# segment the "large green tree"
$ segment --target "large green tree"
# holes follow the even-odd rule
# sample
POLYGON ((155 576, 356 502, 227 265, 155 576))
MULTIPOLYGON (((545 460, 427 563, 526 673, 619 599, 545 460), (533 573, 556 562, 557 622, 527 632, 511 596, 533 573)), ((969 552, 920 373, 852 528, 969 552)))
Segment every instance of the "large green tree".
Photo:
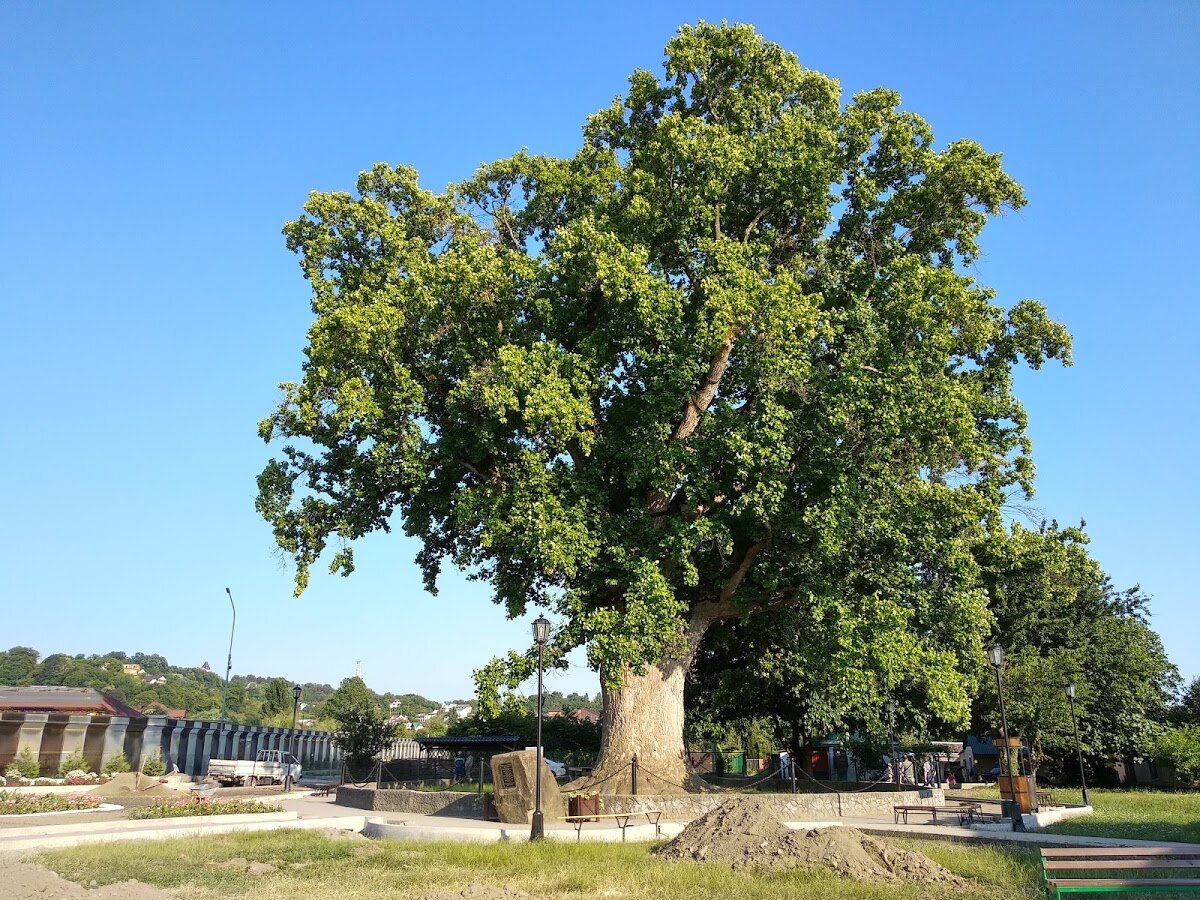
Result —
POLYGON ((333 720, 337 726, 335 740, 351 764, 360 766, 373 760, 397 735, 397 729, 388 722, 388 718, 380 708, 378 699, 361 678, 356 676, 344 679, 325 703, 323 714, 333 720))
MULTIPOLYGON (((1147 752, 1170 715, 1170 705, 1179 687, 1179 673, 1167 656, 1159 636, 1149 625, 1149 598, 1137 587, 1119 591, 1087 549, 1089 540, 1082 526, 1062 528, 1049 522, 1035 531, 1015 525, 993 533, 975 549, 995 621, 988 643, 998 643, 1010 651, 1004 669, 1007 710, 1011 728, 1029 739, 1038 755, 1055 759, 1067 777, 1073 777, 1074 738, 1063 685, 1074 681, 1078 690, 1077 710, 1081 746, 1095 767, 1116 756, 1129 762, 1147 752)), ((980 670, 980 693, 974 709, 975 725, 982 731, 1000 724, 993 672, 980 670)))
MULTIPOLYGON (((832 603, 865 590, 877 616, 909 631, 918 653, 959 674, 979 655, 986 606, 964 571, 972 537, 1013 487, 1030 487, 1024 411, 1011 391, 1011 370, 1022 357, 1033 367, 1068 356, 1068 336, 1034 301, 1003 307, 969 273, 987 217, 1025 202, 996 155, 965 139, 937 147, 930 127, 887 89, 868 91, 843 104, 838 85, 747 27, 703 24, 681 28, 667 46, 663 76, 635 70, 627 94, 587 119, 580 150, 565 160, 521 153, 491 164, 440 194, 421 189, 414 169, 380 164, 359 177, 357 193, 316 193, 284 231, 312 288, 313 312, 303 371, 260 432, 286 444, 259 476, 258 509, 297 564, 297 592, 332 540, 332 571, 352 572, 354 539, 399 524, 423 544, 417 557, 430 592, 447 562, 489 583, 510 617, 542 605, 562 616, 549 658, 583 644, 602 675, 604 744, 595 774, 601 778, 638 753, 650 785, 661 790, 688 777, 682 743, 684 679, 699 641, 712 624, 756 608, 832 603)), ((490 688, 527 676, 533 657, 527 651, 479 672, 485 706, 490 688)), ((946 678, 934 700, 948 716, 965 716, 967 677, 946 678)))

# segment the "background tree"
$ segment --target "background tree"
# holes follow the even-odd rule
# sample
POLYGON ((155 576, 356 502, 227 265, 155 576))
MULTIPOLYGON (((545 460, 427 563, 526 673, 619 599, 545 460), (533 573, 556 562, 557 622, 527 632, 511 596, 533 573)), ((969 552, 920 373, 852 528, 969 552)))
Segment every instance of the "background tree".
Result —
POLYGON ((1172 718, 1177 724, 1186 725, 1200 725, 1200 677, 1195 677, 1182 693, 1178 703, 1172 709, 1172 718))
POLYGON ((291 683, 281 678, 273 678, 265 683, 261 705, 262 715, 267 718, 286 712, 290 713, 293 705, 292 688, 291 683))
MULTIPOLYGON (((682 741, 684 678, 700 641, 712 624, 761 608, 803 607, 867 593, 881 616, 906 624, 919 657, 942 659, 948 676, 929 699, 936 715, 963 721, 987 613, 969 574, 971 542, 1011 489, 1031 489, 1024 411, 1010 390, 1013 365, 1068 358, 1068 335, 1032 300, 1004 309, 969 273, 987 217, 1025 202, 998 158, 968 140, 936 148, 931 129, 889 90, 865 91, 843 106, 838 85, 743 25, 683 27, 667 46, 663 76, 634 71, 627 94, 587 120, 581 150, 566 160, 520 154, 488 165, 442 194, 422 190, 412 168, 379 165, 359 176, 358 193, 315 193, 285 232, 311 285, 313 312, 302 376, 259 430, 265 440, 297 438, 259 475, 258 509, 297 564, 297 592, 332 539, 332 571, 353 571, 352 541, 399 519, 424 544, 417 558, 431 592, 446 562, 488 581, 510 617, 532 604, 553 609, 564 621, 548 651, 552 661, 582 644, 603 678, 604 744, 595 774, 603 778, 638 752, 649 789, 668 790, 688 777, 682 741)), ((534 655, 526 651, 479 670, 482 704, 529 676, 534 655)))
POLYGON ((32 648, 21 646, 14 646, 6 651, 0 652, 0 685, 18 686, 31 684, 34 673, 38 667, 39 653, 32 648))
MULTIPOLYGON (((1178 673, 1167 657, 1159 637, 1148 624, 1148 597, 1137 588, 1118 591, 1087 549, 1088 539, 1083 527, 1063 528, 1050 522, 1034 532, 1017 525, 993 533, 975 549, 995 622, 989 641, 1009 649, 1011 664, 1005 664, 1006 696, 1011 726, 1039 746, 1043 755, 1060 758, 1062 777, 1072 779, 1074 745, 1063 688, 1069 680, 1077 683, 1080 743, 1094 770, 1100 770, 1112 756, 1123 759, 1132 773, 1132 759, 1146 754, 1168 718, 1170 703, 1178 688, 1178 673)), ((996 727, 1000 719, 990 670, 981 666, 978 699, 974 708, 974 725, 979 734, 996 727)))
POLYGON ((324 714, 337 724, 336 741, 351 765, 362 765, 371 761, 396 737, 396 727, 387 722, 387 717, 380 709, 377 698, 368 688, 360 677, 352 677, 344 679, 324 705, 324 714))

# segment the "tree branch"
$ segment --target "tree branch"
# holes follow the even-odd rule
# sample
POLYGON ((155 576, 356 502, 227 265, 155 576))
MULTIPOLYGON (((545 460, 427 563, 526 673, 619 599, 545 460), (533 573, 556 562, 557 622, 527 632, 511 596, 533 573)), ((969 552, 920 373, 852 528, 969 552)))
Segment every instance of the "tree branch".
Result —
POLYGON ((748 244, 749 238, 752 232, 760 222, 763 217, 768 211, 765 207, 757 212, 745 230, 742 241, 743 245, 748 244))
POLYGON ((707 409, 715 395, 728 364, 735 343, 736 331, 731 329, 717 354, 712 359, 707 373, 695 393, 688 399, 682 419, 672 434, 672 440, 683 441, 694 432, 700 421, 700 417, 707 409))
POLYGON ((770 545, 770 537, 758 541, 748 547, 737 569, 726 583, 720 594, 720 601, 725 602, 731 600, 740 585, 752 567, 756 557, 770 545))

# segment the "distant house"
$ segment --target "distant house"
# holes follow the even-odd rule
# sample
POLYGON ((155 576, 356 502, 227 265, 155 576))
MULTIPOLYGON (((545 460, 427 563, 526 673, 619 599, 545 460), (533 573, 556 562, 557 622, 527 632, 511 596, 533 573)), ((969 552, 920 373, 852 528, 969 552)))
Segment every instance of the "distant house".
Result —
POLYGON ((162 685, 167 683, 167 678, 164 676, 154 676, 147 674, 142 679, 144 684, 149 685, 162 685))
POLYGON ((91 688, 56 686, 30 686, 26 687, 0 687, 0 711, 17 711, 29 713, 55 713, 71 715, 103 715, 136 718, 141 716, 140 712, 109 695, 91 688))
POLYGON ((146 716, 156 716, 160 715, 175 719, 182 719, 186 718, 186 709, 174 709, 166 707, 157 701, 151 701, 151 702, 137 706, 139 713, 146 716))
POLYGON ((206 660, 199 668, 200 671, 207 672, 212 672, 209 664, 206 660))
POLYGON ((550 710, 545 713, 546 718, 559 718, 566 715, 578 722, 585 722, 595 724, 599 723, 600 714, 590 709, 583 708, 579 708, 567 714, 562 710, 550 710))
POLYGON ((142 673, 142 669, 140 665, 136 664, 130 664, 122 664, 121 668, 123 674, 132 677, 139 677, 142 673))

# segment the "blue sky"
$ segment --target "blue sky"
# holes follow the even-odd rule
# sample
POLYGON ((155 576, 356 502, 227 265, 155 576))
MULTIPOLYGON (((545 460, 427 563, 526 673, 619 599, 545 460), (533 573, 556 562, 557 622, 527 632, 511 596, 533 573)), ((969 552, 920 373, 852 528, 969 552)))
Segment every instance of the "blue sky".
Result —
MULTIPOLYGON (((1185 3, 1064 4, 858 3, 235 4, 10 2, 0 5, 0 382, 7 390, 0 444, 0 470, 7 476, 0 533, 0 645, 86 653, 120 649, 163 653, 174 663, 224 665, 230 619, 226 585, 239 605, 233 671, 338 683, 359 661, 371 687, 449 699, 471 695, 471 668, 529 640, 527 622, 507 622, 482 586, 449 576, 438 598, 426 596, 412 560, 416 547, 397 535, 364 541, 350 580, 317 573, 304 597, 292 599, 290 568, 274 554, 269 528, 253 512, 254 480, 270 453, 255 428, 278 400, 277 383, 297 376, 309 313, 307 287, 279 232, 313 190, 350 190, 359 171, 380 160, 413 165, 435 190, 522 146, 536 153, 570 154, 586 115, 612 101, 635 66, 657 69, 674 28, 697 19, 747 21, 852 92, 884 84, 930 121, 940 143, 968 136, 999 152, 1031 202, 988 228, 976 274, 1007 303, 1038 297, 1075 335, 1075 366, 1019 375, 1039 471, 1037 508, 1064 523, 1086 518, 1096 556, 1121 586, 1141 582, 1172 658, 1187 675, 1200 675, 1195 565, 1197 399, 1195 333, 1200 322, 1191 270, 1197 236, 1200 53, 1200 5, 1185 3)), ((597 691, 597 677, 580 665, 548 682, 551 689, 597 691)))

